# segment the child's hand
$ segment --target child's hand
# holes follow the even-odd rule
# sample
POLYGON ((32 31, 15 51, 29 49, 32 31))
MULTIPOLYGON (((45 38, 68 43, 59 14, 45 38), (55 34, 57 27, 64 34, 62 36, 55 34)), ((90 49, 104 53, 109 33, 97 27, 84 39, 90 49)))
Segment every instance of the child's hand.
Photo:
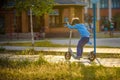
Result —
POLYGON ((87 44, 92 45, 92 42, 89 41, 87 44))
POLYGON ((69 25, 69 22, 67 22, 67 25, 69 25))
POLYGON ((67 25, 69 25, 69 22, 65 22, 67 23, 63 26, 68 27, 67 25))
POLYGON ((64 25, 64 27, 68 27, 67 26, 69 23, 70 22, 66 22, 64 25))

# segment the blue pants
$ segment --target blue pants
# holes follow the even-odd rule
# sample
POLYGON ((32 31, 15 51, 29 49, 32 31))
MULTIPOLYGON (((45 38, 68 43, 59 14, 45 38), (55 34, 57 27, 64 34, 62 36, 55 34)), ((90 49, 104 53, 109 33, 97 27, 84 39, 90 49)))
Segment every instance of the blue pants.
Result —
POLYGON ((89 42, 89 37, 82 37, 79 41, 77 47, 77 56, 82 57, 83 49, 84 45, 88 42, 89 42))

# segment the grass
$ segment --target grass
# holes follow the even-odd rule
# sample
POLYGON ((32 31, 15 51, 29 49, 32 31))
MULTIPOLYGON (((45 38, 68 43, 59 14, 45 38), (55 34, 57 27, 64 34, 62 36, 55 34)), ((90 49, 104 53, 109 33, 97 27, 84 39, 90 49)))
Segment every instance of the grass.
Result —
MULTIPOLYGON (((49 41, 38 41, 40 42, 35 42, 35 45, 33 46, 40 47, 66 47, 68 45, 65 45, 55 44, 49 41)), ((25 42, 23 43, 1 43, 1 46, 32 46, 31 42, 25 42)))
MULTIPOLYGON (((43 41, 35 42, 35 45, 33 46, 38 47, 68 47, 68 45, 56 44, 46 40, 43 41)), ((16 42, 18 43, 0 43, 1 46, 32 46, 32 43, 30 42, 23 42, 25 43, 21 42, 20 43, 16 42)), ((97 48, 113 48, 109 46, 97 46, 97 48)), ((94 47, 92 46, 84 46, 88 48, 94 47)), ((71 45, 71 47, 76 47, 76 45, 71 45)), ((114 48, 119 48, 120 48, 120 47, 114 47, 114 48)))
MULTIPOLYGON (((64 56, 65 54, 65 52, 61 52, 47 51, 36 51, 33 49, 29 49, 20 51, 10 50, 4 50, 3 52, 0 48, 0 54, 7 54, 20 55, 60 55, 64 56)), ((119 54, 115 53, 117 54, 112 53, 110 54, 111 53, 106 53, 100 54, 102 53, 98 53, 95 55, 99 58, 120 58, 120 54, 118 53, 119 54)), ((89 54, 87 53, 83 53, 83 56, 87 56, 89 54)))
MULTIPOLYGON (((6 54, 4 53, 11 52, 11 54, 16 54, 16 52, 19 56, 19 54, 26 55, 31 55, 35 54, 40 55, 39 59, 37 61, 33 61, 31 62, 28 60, 27 59, 22 61, 13 61, 6 58, 0 58, 0 80, 120 80, 120 67, 109 67, 97 66, 94 64, 91 65, 93 66, 84 66, 84 65, 80 63, 76 63, 74 62, 72 63, 68 62, 62 63, 64 62, 54 63, 50 63, 46 61, 42 55, 50 54, 55 55, 64 55, 64 53, 56 52, 45 52, 39 51, 41 52, 35 51, 32 49, 28 50, 20 51, 8 51, 6 50, 0 53, 6 54)), ((108 54, 103 55, 105 56, 108 56, 108 54)), ((102 57, 104 57, 100 55, 100 54, 98 55, 102 57)), ((87 53, 83 54, 86 55, 86 54, 87 53)), ((120 54, 119 57, 120 59, 120 54)), ((113 55, 112 56, 113 58, 113 55)))
POLYGON ((42 59, 41 61, 41 59, 37 61, 33 62, 25 61, 11 61, 7 59, 0 59, 0 80, 120 80, 120 68, 114 67, 110 68, 112 67, 94 66, 96 65, 88 66, 84 66, 83 64, 77 63, 78 64, 74 63, 68 63, 70 62, 62 63, 49 63, 42 59))

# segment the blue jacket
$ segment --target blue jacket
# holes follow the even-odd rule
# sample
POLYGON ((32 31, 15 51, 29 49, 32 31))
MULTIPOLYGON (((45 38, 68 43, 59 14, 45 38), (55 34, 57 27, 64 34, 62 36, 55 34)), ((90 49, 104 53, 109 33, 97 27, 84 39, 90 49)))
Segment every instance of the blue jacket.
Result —
POLYGON ((89 31, 87 29, 84 24, 76 24, 72 26, 73 25, 67 24, 67 27, 71 29, 75 29, 78 30, 78 31, 82 38, 83 37, 89 37, 90 35, 89 31))

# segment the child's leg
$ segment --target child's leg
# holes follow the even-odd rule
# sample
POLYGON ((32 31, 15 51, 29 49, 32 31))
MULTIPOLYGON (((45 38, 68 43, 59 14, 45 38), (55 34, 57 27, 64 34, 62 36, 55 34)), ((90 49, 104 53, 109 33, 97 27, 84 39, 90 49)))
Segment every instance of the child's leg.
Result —
POLYGON ((84 45, 89 41, 89 37, 82 37, 79 41, 77 47, 77 55, 78 57, 82 57, 83 49, 84 45))

